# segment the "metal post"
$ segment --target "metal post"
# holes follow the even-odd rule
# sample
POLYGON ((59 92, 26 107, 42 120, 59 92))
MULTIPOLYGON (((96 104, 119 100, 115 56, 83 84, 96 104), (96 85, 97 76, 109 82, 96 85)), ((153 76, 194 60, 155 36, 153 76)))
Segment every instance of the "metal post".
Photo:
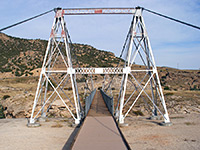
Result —
POLYGON ((104 92, 105 87, 106 77, 106 75, 104 75, 104 79, 102 85, 102 89, 104 92))
MULTIPOLYGON (((38 84, 36 92, 33 106, 30 120, 30 124, 34 124, 35 123, 35 119, 34 121, 33 117, 35 110, 38 100, 39 96, 39 91, 40 87, 43 74, 45 70, 45 65, 47 58, 47 57, 50 47, 52 39, 52 37, 50 37, 48 41, 48 43, 46 51, 44 58, 44 59, 40 75, 38 84)), ((53 22, 52 29, 53 30, 55 25, 56 19, 55 17, 53 22)))
MULTIPOLYGON (((170 125, 171 125, 171 124, 168 113, 166 106, 164 97, 160 81, 159 76, 157 71, 157 67, 156 66, 155 61, 152 50, 150 43, 149 37, 147 36, 147 45, 149 49, 150 55, 152 59, 153 65, 153 71, 156 75, 156 78, 158 83, 158 87, 160 91, 161 97, 161 101, 165 112, 164 116, 164 120, 165 124, 170 125)), ((146 35, 147 35, 147 34, 145 26, 142 15, 141 17, 143 24, 146 35)))
MULTIPOLYGON (((146 53, 147 67, 149 69, 150 70, 150 56, 148 47, 146 47, 146 43, 147 44, 145 40, 146 40, 146 34, 145 37, 144 43, 145 47, 144 46, 146 53)), ((151 77, 150 84, 151 89, 152 99, 154 104, 157 105, 157 100, 155 98, 153 87, 153 80, 151 77)), ((155 106, 153 106, 152 118, 158 117, 157 116, 157 110, 155 106)), ((152 74, 151 70, 150 72, 149 70, 148 72, 149 76, 153 75, 152 74)), ((155 92, 156 90, 156 83, 155 85, 155 92)))
POLYGON ((124 83, 122 86, 123 86, 122 91, 122 95, 120 99, 119 117, 119 123, 122 124, 124 123, 124 117, 122 113, 124 104, 124 100, 125 96, 127 83, 128 75, 129 74, 128 69, 130 69, 130 61, 131 55, 133 44, 133 40, 134 34, 136 31, 135 32, 136 22, 137 16, 134 16, 133 20, 133 24, 130 35, 131 37, 129 41, 129 46, 127 55, 126 59, 127 63, 125 63, 125 67, 127 68, 127 71, 124 77, 124 79, 122 79, 124 83))
POLYGON ((93 91, 94 90, 94 86, 93 82, 92 75, 90 76, 91 80, 91 84, 92 88, 91 90, 93 91))
MULTIPOLYGON (((72 71, 73 67, 72 66, 71 54, 70 53, 69 44, 66 38, 66 33, 68 32, 64 29, 67 29, 65 28, 65 24, 63 14, 60 19, 61 19, 62 29, 62 35, 64 39, 65 46, 67 57, 69 67, 68 69, 72 70, 70 71, 70 75, 72 87, 74 100, 76 111, 77 119, 76 117, 75 124, 79 124, 80 123, 81 115, 80 117, 80 112, 78 106, 76 94, 78 95, 78 89, 76 87, 76 83, 74 79, 75 79, 75 73, 73 76, 72 71)), ((62 13, 63 10, 58 10, 61 11, 60 13, 62 13)))

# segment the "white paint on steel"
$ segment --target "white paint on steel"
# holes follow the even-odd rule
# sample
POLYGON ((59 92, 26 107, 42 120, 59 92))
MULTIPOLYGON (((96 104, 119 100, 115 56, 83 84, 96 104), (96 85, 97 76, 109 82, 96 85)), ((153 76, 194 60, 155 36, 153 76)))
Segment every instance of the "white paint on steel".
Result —
POLYGON ((159 78, 154 58, 144 22, 142 15, 142 9, 136 8, 83 8, 79 9, 73 8, 71 9, 61 9, 57 10, 52 27, 51 32, 42 67, 37 88, 32 111, 30 121, 30 123, 34 123, 36 119, 40 112, 45 106, 54 93, 56 93, 66 107, 69 112, 74 119, 76 124, 80 123, 81 115, 81 110, 80 101, 78 93, 78 89, 76 81, 76 75, 79 74, 123 74, 119 96, 119 109, 117 105, 115 114, 119 121, 119 123, 124 123, 124 119, 128 114, 131 110, 143 92, 144 92, 152 103, 155 108, 163 115, 165 123, 169 123, 170 121, 167 110, 162 89, 159 78), (66 24, 64 21, 64 15, 85 15, 88 14, 130 14, 134 15, 133 22, 132 27, 131 25, 130 35, 127 54, 126 55, 125 66, 122 68, 118 67, 92 68, 73 68, 72 63, 69 44, 68 39, 68 34, 65 26, 66 24), (68 105, 67 105, 57 89, 58 89, 64 80, 68 75, 70 76, 73 93, 75 109, 76 109, 76 117, 72 112, 68 105), (127 81, 130 75, 137 83, 141 90, 138 95, 130 106, 127 112, 124 114, 124 107, 129 101, 135 92, 137 87, 131 94, 125 102, 125 97, 127 86, 127 81), (146 88, 150 81, 155 84, 158 83, 158 86, 155 87, 157 91, 165 112, 165 114, 162 113, 158 107, 150 97, 145 91, 145 87, 146 88), (49 97, 44 99, 44 103, 42 107, 34 117, 34 113, 45 81, 47 81, 52 87, 54 91, 49 97), (148 58, 147 57, 148 64, 153 65, 145 68, 147 69, 135 69, 131 67, 135 62, 137 55, 140 55, 141 59, 144 60, 141 55, 139 51, 141 48, 148 58), (52 74, 53 73, 65 73, 66 75, 62 81, 55 87, 51 81, 48 74, 52 74), (53 67, 57 58, 59 54, 64 62, 66 68, 62 69, 54 69, 53 67), (144 78, 139 82, 136 80, 132 73, 140 73, 142 72, 146 73, 144 78), (62 42, 62 39, 64 44, 66 53, 67 62, 65 56, 61 52, 59 46, 62 42), (150 71, 150 76, 146 82, 144 86, 140 85, 150 71), (52 58, 56 55, 56 57, 51 67, 50 65, 52 58), (58 33, 59 27, 61 31, 61 34, 58 33), (134 43, 136 48, 134 49, 133 41, 134 43), (142 44, 143 41, 144 47, 142 44), (149 56, 146 54, 149 53, 149 56), (138 38, 142 38, 139 40, 138 38), (56 54, 56 50, 58 53, 56 54), (50 56, 48 56, 50 52, 50 56))

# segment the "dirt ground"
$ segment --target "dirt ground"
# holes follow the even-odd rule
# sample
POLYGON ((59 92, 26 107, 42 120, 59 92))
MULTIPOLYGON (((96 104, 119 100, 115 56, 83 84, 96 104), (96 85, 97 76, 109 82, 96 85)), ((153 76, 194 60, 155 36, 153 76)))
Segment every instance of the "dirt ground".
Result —
POLYGON ((66 122, 55 120, 50 120, 47 122, 42 122, 40 127, 30 128, 29 129, 26 125, 27 123, 27 119, 0 119, 0 150, 61 150, 66 142, 68 138, 74 129, 74 128, 68 126, 68 123, 66 122))
MULTIPOLYGON (((191 114, 175 114, 170 116, 173 125, 169 127, 161 126, 157 124, 161 121, 154 121, 146 119, 146 117, 128 117, 125 122, 130 125, 126 127, 120 127, 123 133, 131 148, 131 149, 150 150, 189 150, 200 150, 200 113, 193 113, 191 114)), ((40 150, 57 150, 62 149, 75 127, 71 127, 68 121, 55 119, 50 119, 46 122, 41 122, 41 127, 31 128, 26 127, 27 121, 28 120, 24 119, 0 119, 0 150, 11 150, 15 149, 20 150, 31 150, 35 149, 40 150)))
POLYGON ((126 121, 129 125, 130 126, 121 128, 122 131, 131 148, 131 149, 148 150, 189 150, 187 149, 194 150, 199 150, 200 148, 200 114, 198 113, 195 113, 191 114, 175 114, 170 116, 173 125, 169 127, 170 126, 160 126, 158 123, 162 122, 160 121, 154 121, 146 119, 146 117, 128 117, 126 121))

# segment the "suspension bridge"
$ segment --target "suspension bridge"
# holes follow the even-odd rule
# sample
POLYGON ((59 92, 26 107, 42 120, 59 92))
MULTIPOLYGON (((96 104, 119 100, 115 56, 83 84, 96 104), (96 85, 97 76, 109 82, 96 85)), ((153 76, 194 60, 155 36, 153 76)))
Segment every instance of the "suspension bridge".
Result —
POLYGON ((73 145, 72 149, 130 149, 117 124, 124 124, 125 119, 133 109, 135 105, 138 101, 142 101, 145 105, 146 109, 151 113, 152 119, 162 115, 163 121, 163 125, 171 125, 160 81, 150 42, 142 14, 143 10, 197 29, 200 29, 199 27, 158 13, 141 7, 137 7, 135 8, 70 8, 65 9, 61 8, 57 8, 38 15, 1 29, 0 31, 2 31, 44 15, 53 11, 55 12, 55 15, 42 66, 33 106, 30 120, 29 121, 28 126, 35 126, 39 118, 46 118, 49 111, 52 105, 56 100, 60 100, 64 105, 69 114, 73 119, 75 124, 80 124, 83 120, 83 124, 79 133, 73 145), (133 17, 131 21, 127 36, 120 55, 121 58, 116 67, 96 68, 81 68, 76 57, 76 64, 77 68, 73 68, 72 57, 72 53, 76 55, 64 18, 65 15, 132 15, 133 17), (77 82, 78 75, 87 78, 84 87, 85 91, 84 96, 85 96, 84 100, 81 100, 80 95, 80 86, 77 82), (92 75, 103 75, 102 85, 100 91, 97 91, 97 85, 95 89, 92 75), (137 62, 141 63, 143 67, 136 67, 137 62), (113 87, 117 88, 118 85, 118 92, 113 91, 113 87), (67 91, 65 87, 70 87, 72 91, 67 91), (120 80, 120 84, 115 85, 118 80, 120 80))
POLYGON ((107 93, 112 90, 112 83, 116 75, 121 75, 121 85, 118 96, 118 99, 114 107, 114 115, 121 125, 124 121, 124 120, 131 110, 136 102, 141 98, 147 103, 148 103, 144 96, 152 102, 152 106, 147 105, 155 117, 157 115, 157 111, 163 116, 165 123, 170 123, 170 122, 163 94, 156 66, 146 29, 142 15, 142 8, 116 8, 86 9, 63 9, 57 8, 56 12, 46 52, 43 63, 33 106, 32 113, 30 120, 30 124, 34 124, 36 120, 39 116, 46 117, 46 114, 56 98, 60 99, 66 107, 76 124, 79 124, 81 119, 85 116, 83 108, 80 99, 78 86, 76 80, 76 75, 83 75, 104 74, 104 80, 106 80, 106 76, 110 76, 110 81, 107 81, 108 85, 102 85, 104 93, 107 93), (115 67, 99 68, 73 68, 71 54, 73 50, 71 39, 64 20, 64 15, 91 15, 94 14, 132 14, 133 17, 120 57, 124 56, 125 60, 122 68, 119 64, 115 67), (69 98, 71 97, 62 89, 68 85, 71 86, 73 93, 73 100, 69 98), (134 69, 134 65, 136 62, 136 58, 140 60, 145 67, 141 69, 134 69), (48 88, 49 84, 53 88, 53 92, 48 97, 48 88), (158 108, 157 99, 159 97, 163 111, 158 108), (42 104, 37 112, 36 108, 41 101, 42 104), (132 90, 128 95, 126 95, 127 89, 128 88, 132 90), (138 78, 142 76, 142 78, 138 78))

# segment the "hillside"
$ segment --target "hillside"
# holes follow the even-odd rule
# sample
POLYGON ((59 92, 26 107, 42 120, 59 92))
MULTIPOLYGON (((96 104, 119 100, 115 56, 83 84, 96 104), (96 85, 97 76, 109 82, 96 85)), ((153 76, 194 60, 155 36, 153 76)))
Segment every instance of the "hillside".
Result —
POLYGON ((41 63, 42 59, 41 57, 44 53, 45 48, 47 44, 47 42, 43 40, 29 40, 17 38, 6 35, 2 33, 0 33, 0 72, 11 72, 16 76, 20 76, 24 74, 30 74, 30 73, 33 69, 41 67, 41 63))
MULTIPOLYGON (((13 76, 29 76, 33 74, 31 71, 38 68, 41 68, 43 59, 47 44, 47 41, 38 39, 37 40, 19 39, 21 38, 12 37, 2 33, 0 33, 0 72, 3 73, 8 72, 12 72, 13 76)), ((101 50, 98 50, 92 46, 80 44, 72 44, 73 51, 71 52, 72 56, 72 61, 74 65, 78 65, 76 63, 76 59, 73 54, 76 54, 79 64, 83 67, 91 67, 89 66, 98 67, 96 66, 102 67, 115 66, 118 62, 119 60, 113 53, 101 50)))
POLYGON ((159 67, 158 70, 161 82, 161 84, 165 90, 172 90, 177 91, 177 90, 181 91, 188 90, 194 91, 195 90, 200 90, 200 70, 180 70, 171 68, 163 67, 159 67))
MULTIPOLYGON (((0 32, 0 73, 5 75, 0 75, 0 78, 4 77, 27 76, 32 76, 36 71, 39 72, 37 68, 41 68, 43 59, 47 44, 47 41, 38 39, 34 40, 23 39, 9 36, 0 32)), ((72 60, 74 67, 78 67, 76 60, 77 58, 81 67, 111 67, 115 66, 121 60, 116 57, 113 53, 97 49, 91 46, 82 44, 72 44, 73 52, 71 50, 72 60), (74 56, 76 53, 76 57, 74 56)), ((181 70, 165 67, 158 67, 159 76, 160 76, 161 83, 165 90, 200 90, 200 70, 181 70)), ((143 66, 138 65, 134 65, 135 68, 143 68, 143 66)))
MULTIPOLYGON (((30 113, 32 109, 33 101, 38 81, 38 77, 42 63, 47 43, 47 41, 43 40, 30 40, 17 38, 13 37, 0 33, 0 102, 0 118, 5 117, 17 118, 24 117, 30 117, 30 113)), ((176 112, 193 111, 194 107, 199 112, 200 86, 200 70, 180 70, 172 68, 164 67, 158 67, 158 71, 159 75, 166 99, 167 106, 169 107, 169 111, 173 113, 176 112), (191 105, 191 108, 186 107, 191 105)), ((105 51, 99 50, 93 47, 88 45, 78 44, 73 44, 72 61, 75 67, 77 67, 76 59, 73 58, 75 53, 81 67, 109 67, 116 66, 120 59, 116 57, 113 53, 105 51)), ((93 77, 94 83, 97 87, 101 86, 101 81, 103 77, 99 75, 94 75, 93 77)), ((116 76, 113 82, 114 89, 120 88, 120 76, 116 76)), ((83 86, 85 81, 80 78, 81 77, 77 77, 77 82, 80 86, 80 91, 83 92, 84 90, 83 86)), ((55 113, 59 116, 63 116, 63 112, 58 110, 63 108, 62 106, 54 106, 57 108, 55 113)), ((135 69, 144 69, 144 66, 138 65, 136 64, 132 66, 135 69)), ((138 78, 143 78, 138 74, 134 75, 138 78)))

